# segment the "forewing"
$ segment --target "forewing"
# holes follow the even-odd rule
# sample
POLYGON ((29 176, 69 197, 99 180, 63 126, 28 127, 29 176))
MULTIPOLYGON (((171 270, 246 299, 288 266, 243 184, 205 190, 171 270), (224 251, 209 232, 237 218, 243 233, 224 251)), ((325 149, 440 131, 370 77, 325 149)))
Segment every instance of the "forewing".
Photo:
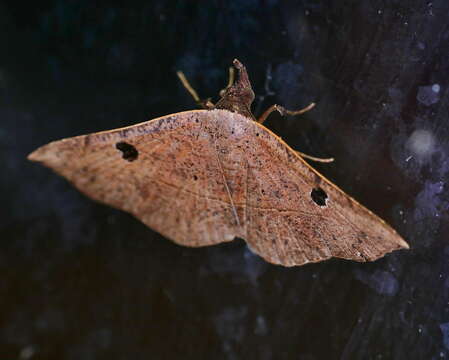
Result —
POLYGON ((231 240, 241 232, 236 211, 229 199, 229 192, 222 173, 210 123, 210 111, 188 111, 167 116, 125 128, 75 137, 53 142, 38 149, 29 156, 30 160, 38 161, 51 168, 74 184, 78 189, 93 199, 131 213, 153 229, 178 243, 189 246, 204 246, 231 240))
POLYGON ((331 257, 335 257, 359 261, 371 261, 383 256, 387 253, 402 248, 408 248, 407 243, 386 223, 331 183, 312 168, 293 150, 279 138, 261 125, 241 117, 238 121, 245 123, 245 132, 240 133, 242 138, 233 141, 245 146, 245 163, 241 167, 244 174, 246 200, 244 204, 238 204, 244 207, 244 237, 251 248, 269 262, 290 266, 325 260, 331 257))

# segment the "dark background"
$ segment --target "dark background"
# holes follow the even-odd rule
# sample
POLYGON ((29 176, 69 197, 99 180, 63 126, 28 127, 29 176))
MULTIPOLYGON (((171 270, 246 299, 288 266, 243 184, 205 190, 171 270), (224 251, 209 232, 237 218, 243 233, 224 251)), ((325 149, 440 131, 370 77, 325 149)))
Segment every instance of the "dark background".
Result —
POLYGON ((124 2, 49 0, 26 5, 18 0, 0 2, 0 359, 440 359, 449 357, 449 225, 448 216, 449 131, 448 96, 449 62, 449 1, 421 1, 280 1, 272 0, 142 1, 124 2), (336 260, 291 269, 270 265, 251 253, 242 241, 195 250, 174 245, 129 215, 91 201, 49 170, 24 159, 29 152, 51 140, 125 126, 196 106, 175 77, 175 71, 182 68, 203 97, 215 96, 226 82, 227 68, 235 56, 246 64, 257 96, 254 107, 256 113, 276 102, 296 109, 316 100, 317 108, 300 118, 271 116, 266 125, 297 149, 315 156, 335 156, 334 164, 313 164, 326 176, 394 226, 412 246, 410 251, 395 252, 376 262, 367 264, 336 260))

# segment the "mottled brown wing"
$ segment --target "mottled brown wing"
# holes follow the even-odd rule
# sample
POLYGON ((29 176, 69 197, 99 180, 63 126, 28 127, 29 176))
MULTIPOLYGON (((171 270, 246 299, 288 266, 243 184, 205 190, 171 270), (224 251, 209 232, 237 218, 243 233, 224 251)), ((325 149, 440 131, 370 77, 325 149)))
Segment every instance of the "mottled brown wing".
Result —
POLYGON ((31 154, 28 159, 41 162, 66 178, 83 193, 96 200, 131 213, 151 228, 180 244, 190 246, 204 246, 232 240, 241 233, 237 215, 231 204, 229 196, 220 167, 218 155, 208 127, 210 114, 206 111, 189 111, 163 117, 125 128, 65 139, 47 144, 31 154))
POLYGON ((42 162, 70 180, 77 188, 92 198, 132 213, 150 227, 178 243, 190 246, 203 246, 231 240, 236 236, 244 238, 252 249, 270 262, 289 266, 324 260, 333 256, 360 261, 374 260, 393 250, 408 246, 389 226, 317 173, 280 139, 262 126, 240 115, 224 110, 192 111, 171 115, 126 128, 53 142, 35 151, 29 159, 42 162))
POLYGON ((238 159, 241 174, 237 176, 232 173, 225 173, 227 178, 232 179, 231 190, 243 227, 243 237, 254 252, 258 253, 269 262, 286 266, 299 265, 335 257, 359 261, 373 261, 394 250, 408 247, 407 243, 386 223, 342 191, 312 168, 293 150, 278 137, 258 123, 233 115, 233 119, 221 122, 220 132, 223 136, 219 141, 219 148, 225 149, 222 161, 227 169, 229 161, 238 159), (244 157, 241 154, 240 149, 235 147, 243 148, 244 157))

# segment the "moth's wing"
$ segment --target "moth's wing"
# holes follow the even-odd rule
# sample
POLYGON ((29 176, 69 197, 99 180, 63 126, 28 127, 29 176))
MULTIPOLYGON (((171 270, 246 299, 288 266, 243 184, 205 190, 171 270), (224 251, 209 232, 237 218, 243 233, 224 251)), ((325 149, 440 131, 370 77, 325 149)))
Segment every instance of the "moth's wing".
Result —
POLYGON ((174 114, 125 128, 55 141, 44 146, 29 155, 30 160, 39 161, 66 178, 83 193, 96 200, 131 213, 151 228, 178 243, 189 246, 204 246, 231 240, 241 232, 236 211, 230 202, 229 193, 222 174, 216 147, 208 126, 210 112, 200 110, 174 114))
POLYGON ((320 261, 333 257, 362 261, 373 261, 396 249, 408 248, 407 243, 386 223, 342 191, 312 168, 278 137, 261 125, 235 114, 232 119, 222 123, 221 134, 233 141, 222 141, 219 145, 225 154, 230 151, 223 162, 239 159, 241 172, 239 176, 226 175, 239 184, 233 194, 239 212, 242 216, 243 236, 252 250, 270 262, 290 266, 320 261), (239 153, 243 148, 244 157, 239 153))
POLYGON ((190 246, 203 246, 231 240, 236 236, 244 238, 252 249, 268 261, 289 266, 324 260, 332 256, 361 261, 374 260, 393 250, 408 247, 398 234, 380 219, 322 177, 281 140, 264 127, 240 115, 224 110, 192 111, 171 115, 126 128, 56 141, 40 148, 31 154, 29 158, 43 163, 65 177, 89 197, 131 213, 155 230, 178 243, 190 246), (313 189, 321 190, 327 197, 326 206, 318 206, 310 196, 313 189))

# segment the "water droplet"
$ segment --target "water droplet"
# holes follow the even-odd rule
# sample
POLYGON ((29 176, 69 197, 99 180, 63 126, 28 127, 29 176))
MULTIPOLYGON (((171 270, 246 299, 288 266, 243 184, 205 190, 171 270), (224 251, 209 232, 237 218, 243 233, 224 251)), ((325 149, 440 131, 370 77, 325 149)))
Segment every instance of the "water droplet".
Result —
POLYGON ((440 88, 438 84, 433 84, 435 85, 421 86, 418 89, 417 96, 417 100, 421 103, 427 106, 429 106, 438 102, 439 101, 439 97, 438 93, 439 89, 440 88), (438 85, 438 87, 433 88, 435 87, 433 86, 438 85), (433 90, 438 88, 438 91, 433 90))
POLYGON ((429 130, 418 129, 413 132, 409 139, 407 143, 408 147, 415 155, 422 156, 427 155, 433 151, 435 141, 434 136, 429 130))

